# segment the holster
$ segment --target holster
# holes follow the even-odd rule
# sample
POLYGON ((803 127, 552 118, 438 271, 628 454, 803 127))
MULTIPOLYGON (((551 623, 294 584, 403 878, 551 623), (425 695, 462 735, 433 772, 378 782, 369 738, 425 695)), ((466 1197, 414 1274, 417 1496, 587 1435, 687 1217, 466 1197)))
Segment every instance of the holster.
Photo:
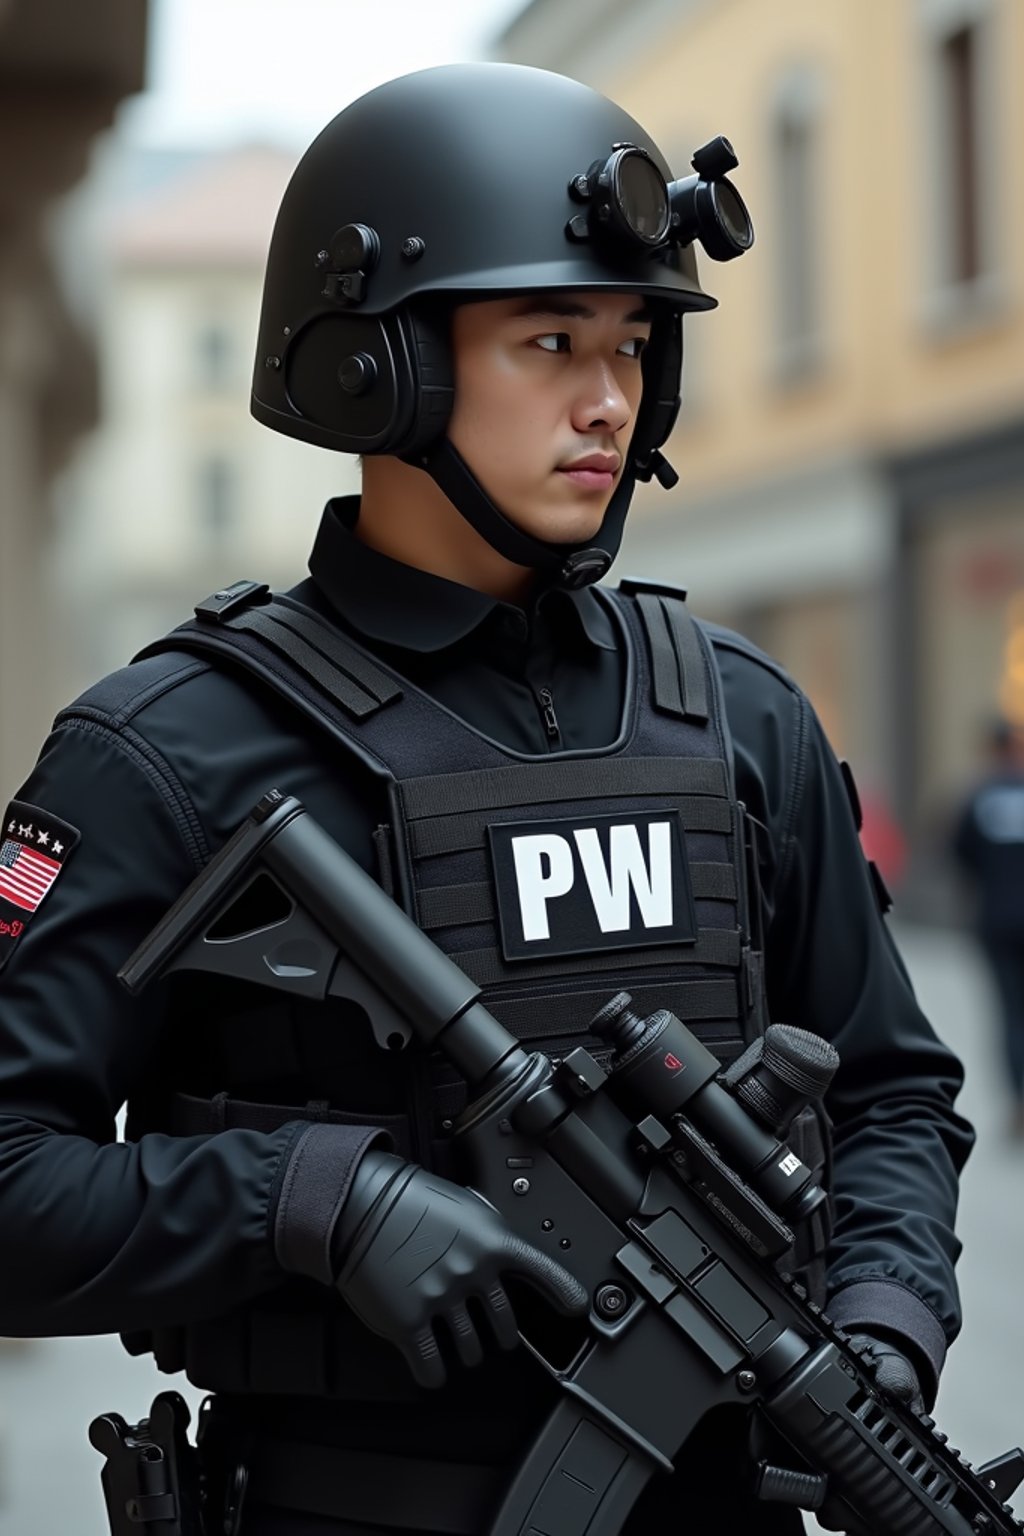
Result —
POLYGON ((101 1477, 112 1536, 203 1536, 197 1452, 188 1440, 189 1408, 179 1393, 169 1390, 156 1396, 147 1417, 130 1426, 116 1413, 101 1415, 90 1423, 89 1441, 106 1458, 101 1477))

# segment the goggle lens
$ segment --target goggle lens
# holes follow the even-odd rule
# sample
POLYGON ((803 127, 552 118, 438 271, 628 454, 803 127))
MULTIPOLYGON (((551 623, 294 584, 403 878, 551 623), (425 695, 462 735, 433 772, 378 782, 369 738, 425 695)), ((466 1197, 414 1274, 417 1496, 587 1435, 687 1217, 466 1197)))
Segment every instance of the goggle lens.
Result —
POLYGON ((618 163, 614 180, 614 195, 621 217, 634 235, 646 244, 657 245, 664 241, 668 230, 670 213, 666 183, 654 163, 643 154, 625 152, 618 163))

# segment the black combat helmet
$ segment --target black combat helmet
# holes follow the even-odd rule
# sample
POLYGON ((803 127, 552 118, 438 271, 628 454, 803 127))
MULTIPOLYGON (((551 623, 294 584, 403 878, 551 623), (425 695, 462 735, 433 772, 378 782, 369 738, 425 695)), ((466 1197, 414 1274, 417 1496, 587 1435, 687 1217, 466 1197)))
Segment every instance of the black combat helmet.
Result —
POLYGON ((253 383, 252 410, 258 421, 286 434, 348 453, 397 455, 429 472, 461 513, 504 555, 575 585, 600 577, 612 561, 636 478, 675 480, 659 451, 671 429, 679 403, 682 311, 713 308, 697 277, 694 236, 719 260, 741 252, 753 238, 746 210, 724 174, 736 164, 726 140, 715 140, 694 158, 695 174, 675 183, 657 146, 629 115, 593 89, 551 72, 509 64, 479 63, 437 67, 395 79, 364 95, 333 119, 303 155, 284 194, 270 246, 253 383), (550 545, 524 534, 503 516, 445 436, 453 399, 449 312, 460 299, 556 289, 600 289, 648 296, 656 319, 644 360, 644 394, 627 462, 594 548, 550 545))

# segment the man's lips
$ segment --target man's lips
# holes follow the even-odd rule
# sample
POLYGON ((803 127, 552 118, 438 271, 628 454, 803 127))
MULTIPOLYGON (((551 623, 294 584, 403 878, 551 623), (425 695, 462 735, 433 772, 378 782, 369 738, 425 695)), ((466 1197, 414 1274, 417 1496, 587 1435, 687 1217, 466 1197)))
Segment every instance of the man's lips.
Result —
POLYGON ((558 472, 564 475, 580 488, 597 491, 608 491, 612 486, 621 461, 618 456, 599 454, 588 455, 559 468, 558 472))

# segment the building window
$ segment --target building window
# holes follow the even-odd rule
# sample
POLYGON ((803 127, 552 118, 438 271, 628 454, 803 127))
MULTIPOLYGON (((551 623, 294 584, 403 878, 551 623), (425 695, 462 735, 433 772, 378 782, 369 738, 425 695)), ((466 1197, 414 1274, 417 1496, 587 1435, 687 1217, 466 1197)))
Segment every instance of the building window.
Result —
POLYGON ((232 339, 227 329, 216 321, 201 326, 196 339, 196 358, 199 381, 207 390, 220 391, 232 384, 231 371, 233 359, 232 339))
POLYGON ((820 145, 822 129, 822 93, 816 72, 803 68, 790 72, 777 92, 773 118, 772 142, 774 151, 776 196, 771 225, 765 232, 774 252, 775 304, 774 362, 781 379, 797 379, 821 365, 823 300, 822 290, 821 203, 820 145))
POLYGON ((940 45, 938 62, 942 132, 948 169, 944 260, 948 280, 954 283, 973 283, 980 274, 980 183, 978 159, 979 139, 977 77, 978 43, 977 26, 964 26, 947 36, 940 45))
POLYGON ((926 294, 926 318, 938 324, 957 323, 996 297, 994 276, 999 189, 995 94, 996 65, 994 27, 997 17, 988 0, 920 0, 924 32, 926 187, 931 206, 925 245, 930 280, 926 294))
POLYGON ((198 485, 197 490, 199 521, 202 528, 211 538, 221 540, 232 530, 237 518, 237 489, 235 472, 231 463, 221 455, 213 454, 201 462, 198 469, 198 485))

